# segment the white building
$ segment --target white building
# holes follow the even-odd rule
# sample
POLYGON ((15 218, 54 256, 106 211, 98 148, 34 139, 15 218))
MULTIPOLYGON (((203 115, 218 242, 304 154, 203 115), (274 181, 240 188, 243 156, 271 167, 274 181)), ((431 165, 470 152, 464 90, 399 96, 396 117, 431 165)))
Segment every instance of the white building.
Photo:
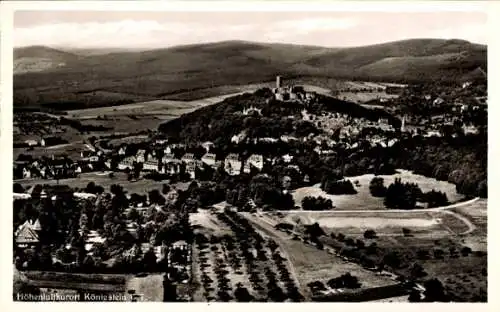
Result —
POLYGON ((136 158, 135 156, 125 157, 122 161, 121 160, 118 164, 118 168, 119 170, 123 170, 127 168, 131 169, 133 168, 133 164, 136 160, 136 158))
POLYGON ((118 152, 119 155, 125 155, 126 153, 127 146, 126 148, 126 146, 122 146, 122 148, 121 146, 118 152))
POLYGON ((137 154, 136 155, 136 161, 140 163, 144 163, 146 159, 145 156, 146 151, 144 150, 138 150, 137 154))
POLYGON ((194 161, 195 159, 194 154, 192 153, 187 153, 182 156, 181 161, 186 162, 184 163, 189 163, 194 161))
POLYGON ((32 146, 37 146, 38 144, 39 143, 35 140, 31 140, 33 139, 29 140, 26 140, 25 143, 26 144, 31 147, 32 146))
POLYGON ((149 157, 149 159, 144 162, 143 166, 143 170, 150 171, 156 171, 158 170, 159 160, 154 157, 149 157))
POLYGON ((236 154, 230 154, 226 157, 225 161, 224 166, 225 171, 230 175, 239 175, 241 170, 242 164, 243 163, 239 160, 239 156, 236 154))
POLYGON ((286 154, 282 156, 283 161, 286 163, 290 163, 293 159, 294 157, 288 154, 286 154))
POLYGON ((210 150, 210 149, 214 147, 214 143, 209 141, 205 142, 200 145, 207 151, 207 154, 210 150))
POLYGON ((252 166, 257 168, 260 172, 263 168, 264 163, 263 156, 259 154, 258 154, 253 154, 247 159, 247 163, 252 166))
POLYGON ((207 153, 202 157, 201 161, 207 165, 208 166, 212 167, 216 167, 216 155, 213 153, 207 153))
POLYGON ((239 134, 235 135, 231 138, 231 142, 237 144, 241 142, 246 138, 246 134, 245 131, 240 132, 239 134))

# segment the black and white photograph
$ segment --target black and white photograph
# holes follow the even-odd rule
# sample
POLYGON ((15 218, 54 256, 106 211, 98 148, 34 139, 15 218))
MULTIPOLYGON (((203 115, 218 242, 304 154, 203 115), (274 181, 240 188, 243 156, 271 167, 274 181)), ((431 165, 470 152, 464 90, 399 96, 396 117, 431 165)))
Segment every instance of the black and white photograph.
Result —
MULTIPOLYGON (((468 9, 421 9, 366 9, 362 3, 345 7, 285 4, 275 1, 269 11, 264 1, 256 3, 253 10, 240 10, 233 4, 168 9, 113 7, 72 6, 17 9, 11 13, 11 60, 1 66, 12 68, 10 94, 2 105, 2 132, 12 145, 12 154, 2 173, 7 196, 2 214, 8 234, 2 253, 12 273, 12 302, 27 302, 304 302, 427 303, 488 302, 488 39, 488 4, 474 1, 468 9)), ((9 145, 2 145, 2 154, 11 152, 9 145)))

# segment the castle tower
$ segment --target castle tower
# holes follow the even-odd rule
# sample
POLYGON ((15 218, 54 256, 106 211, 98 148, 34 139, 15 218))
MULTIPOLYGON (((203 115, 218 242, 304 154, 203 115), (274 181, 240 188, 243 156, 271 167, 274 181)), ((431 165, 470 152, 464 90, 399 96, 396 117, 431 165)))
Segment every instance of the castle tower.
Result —
POLYGON ((277 89, 281 88, 281 76, 276 76, 276 87, 277 89))

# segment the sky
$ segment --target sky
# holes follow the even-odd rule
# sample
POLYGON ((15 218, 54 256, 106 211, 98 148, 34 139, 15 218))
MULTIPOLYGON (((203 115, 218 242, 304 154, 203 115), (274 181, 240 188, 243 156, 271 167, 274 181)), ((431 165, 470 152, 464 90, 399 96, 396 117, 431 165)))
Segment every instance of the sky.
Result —
POLYGON ((413 38, 428 38, 461 39, 483 44, 487 44, 487 14, 481 11, 469 12, 332 12, 151 12, 97 11, 16 11, 14 15, 14 24, 13 39, 15 47, 38 45, 73 48, 113 48, 154 49, 186 44, 213 42, 228 40, 240 40, 262 42, 285 43, 331 47, 359 46, 413 38))

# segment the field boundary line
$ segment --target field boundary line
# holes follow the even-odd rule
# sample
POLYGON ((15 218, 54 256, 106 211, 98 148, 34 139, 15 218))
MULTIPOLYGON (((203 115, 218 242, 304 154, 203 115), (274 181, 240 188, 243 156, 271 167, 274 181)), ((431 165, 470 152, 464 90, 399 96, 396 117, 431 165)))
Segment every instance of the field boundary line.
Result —
POLYGON ((390 212, 396 213, 427 212, 436 212, 448 210, 453 208, 457 208, 471 204, 479 200, 481 197, 477 197, 470 200, 453 204, 446 206, 437 207, 433 208, 413 209, 388 209, 366 210, 334 210, 336 209, 328 210, 275 210, 275 212, 286 213, 295 213, 299 212, 310 213, 323 213, 327 212, 332 213, 376 213, 385 212, 383 213, 390 212))

